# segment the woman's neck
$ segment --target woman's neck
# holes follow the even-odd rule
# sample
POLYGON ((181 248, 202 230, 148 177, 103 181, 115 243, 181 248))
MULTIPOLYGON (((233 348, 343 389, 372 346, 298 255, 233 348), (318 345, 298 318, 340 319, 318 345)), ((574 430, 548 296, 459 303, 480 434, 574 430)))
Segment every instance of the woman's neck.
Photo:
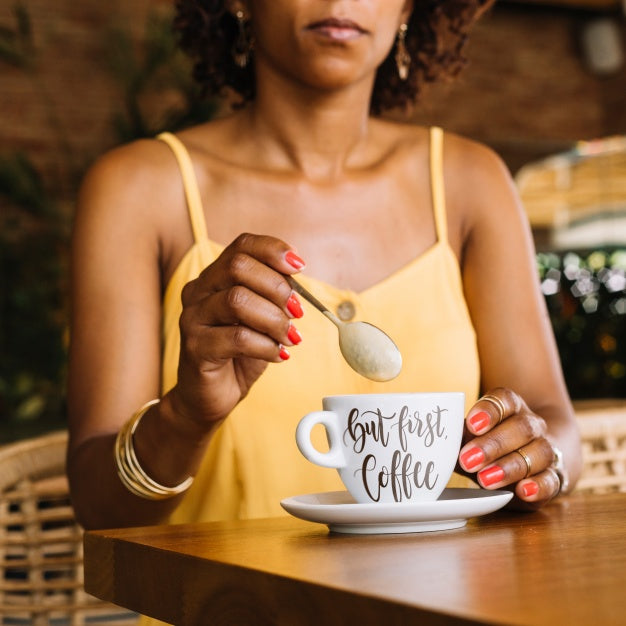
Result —
POLYGON ((246 119, 250 127, 249 137, 260 145, 263 160, 272 168, 301 172, 306 179, 320 182, 337 180, 348 169, 361 166, 368 161, 369 133, 369 100, 371 85, 364 82, 345 89, 322 93, 283 81, 278 85, 272 80, 260 81, 255 100, 246 113, 246 119))

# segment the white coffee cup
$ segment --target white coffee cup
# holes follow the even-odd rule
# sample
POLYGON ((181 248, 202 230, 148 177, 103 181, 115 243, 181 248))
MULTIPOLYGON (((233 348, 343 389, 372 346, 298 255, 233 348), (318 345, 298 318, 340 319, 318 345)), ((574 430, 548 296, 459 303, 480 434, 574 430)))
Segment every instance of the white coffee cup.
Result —
POLYGON ((461 444, 464 421, 464 392, 434 392, 342 395, 323 398, 323 410, 309 413, 300 420, 296 432, 296 442, 302 454, 310 461, 321 466, 337 469, 344 485, 358 503, 398 503, 436 500, 445 488, 454 470, 461 444), (311 431, 318 423, 325 427, 329 448, 328 452, 321 452, 311 443, 311 431))

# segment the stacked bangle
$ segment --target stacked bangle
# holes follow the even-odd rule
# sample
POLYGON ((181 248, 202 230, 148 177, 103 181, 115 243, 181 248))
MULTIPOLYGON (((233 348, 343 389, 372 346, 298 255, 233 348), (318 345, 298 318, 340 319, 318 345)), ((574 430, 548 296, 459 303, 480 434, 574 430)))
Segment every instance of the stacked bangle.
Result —
POLYGON ((147 403, 140 408, 120 430, 116 438, 114 449, 114 456, 118 474, 121 481, 130 492, 145 499, 154 500, 160 500, 170 498, 186 491, 192 485, 193 477, 189 477, 179 484, 173 487, 167 487, 160 484, 148 476, 139 463, 133 445, 133 435, 140 420, 150 407, 161 401, 157 399, 147 403))

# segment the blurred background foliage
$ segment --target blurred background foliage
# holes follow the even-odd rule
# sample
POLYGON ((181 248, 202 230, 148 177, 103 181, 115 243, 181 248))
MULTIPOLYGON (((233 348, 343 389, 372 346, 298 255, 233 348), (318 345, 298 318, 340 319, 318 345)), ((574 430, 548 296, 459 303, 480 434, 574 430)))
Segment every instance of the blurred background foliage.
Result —
POLYGON ((626 398, 626 248, 607 247, 594 250, 539 253, 537 259, 542 291, 546 300, 559 351, 568 389, 573 399, 614 398, 626 398))
MULTIPOLYGON (((42 77, 41 61, 47 53, 46 45, 33 37, 34 26, 25 1, 14 3, 10 22, 0 26, 0 65, 23 73, 46 108, 46 121, 56 136, 59 158, 52 181, 38 170, 34 153, 0 150, 0 443, 65 426, 65 386, 68 337, 67 266, 72 209, 80 181, 95 155, 75 154, 55 111, 55 106, 42 77)), ((547 304, 572 398, 626 397, 626 249, 600 247, 592 250, 537 254, 538 274, 547 304)), ((107 28, 94 29, 94 37, 102 38, 102 61, 118 93, 118 105, 110 120, 112 143, 122 143, 207 120, 217 113, 219 103, 200 98, 186 58, 177 50, 171 28, 171 4, 163 3, 158 11, 149 12, 139 44, 135 32, 112 21, 107 28)))
MULTIPOLYGON (((38 60, 47 51, 36 46, 32 38, 33 27, 26 4, 19 2, 14 5, 12 25, 0 25, 0 62, 25 72, 47 108, 48 120, 57 136, 61 158, 54 184, 44 181, 29 154, 20 152, 0 152, 0 443, 15 440, 65 426, 65 390, 68 337, 68 256, 72 207, 80 181, 91 161, 89 157, 79 158, 72 152, 61 125, 57 123, 52 100, 46 92, 39 70, 38 60)), ((200 98, 185 57, 176 48, 169 15, 161 11, 149 14, 140 48, 128 29, 114 24, 101 31, 107 56, 104 61, 120 94, 120 106, 111 119, 112 134, 118 144, 210 119, 217 110, 216 102, 200 98), (154 93, 159 93, 158 108, 153 107, 154 93)))

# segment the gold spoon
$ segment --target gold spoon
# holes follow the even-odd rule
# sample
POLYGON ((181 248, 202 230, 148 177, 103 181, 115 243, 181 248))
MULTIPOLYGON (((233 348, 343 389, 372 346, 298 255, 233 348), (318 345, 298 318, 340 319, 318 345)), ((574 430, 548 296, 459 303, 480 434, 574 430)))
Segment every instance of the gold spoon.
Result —
POLYGON ((402 357, 400 351, 390 337, 377 327, 367 322, 344 322, 339 319, 324 305, 290 275, 285 277, 293 289, 327 317, 338 329, 340 350, 347 363, 359 374, 372 380, 381 382, 391 380, 399 374, 402 366, 402 357))

